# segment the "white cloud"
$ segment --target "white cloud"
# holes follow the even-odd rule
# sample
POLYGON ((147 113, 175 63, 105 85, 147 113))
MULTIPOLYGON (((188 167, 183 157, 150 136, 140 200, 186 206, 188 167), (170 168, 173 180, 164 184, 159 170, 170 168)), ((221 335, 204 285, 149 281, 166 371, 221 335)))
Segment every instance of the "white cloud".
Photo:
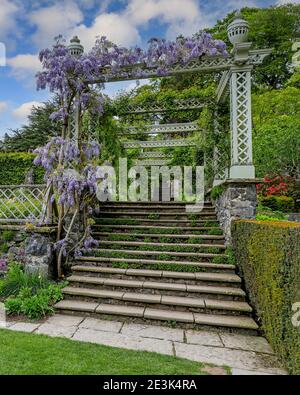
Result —
POLYGON ((276 4, 279 5, 283 5, 292 3, 296 4, 300 4, 300 0, 278 0, 276 4))
POLYGON ((0 113, 1 113, 7 110, 8 106, 8 103, 3 101, 1 101, 0 104, 0 113))
POLYGON ((43 103, 35 101, 30 101, 32 102, 27 102, 14 109, 12 112, 13 117, 21 121, 26 121, 27 118, 31 111, 33 107, 37 107, 45 105, 43 103))
POLYGON ((79 26, 74 29, 73 34, 78 34, 82 42, 86 49, 90 49, 93 45, 97 36, 107 36, 111 40, 116 43, 120 45, 128 46, 136 44, 140 41, 140 37, 137 28, 133 25, 132 25, 130 20, 123 15, 115 13, 105 13, 99 15, 96 17, 92 26, 88 27, 83 24, 79 26))
POLYGON ((5 41, 9 33, 14 32, 16 28, 16 15, 18 11, 18 8, 16 4, 9 0, 1 0, 0 13, 0 39, 5 41))
POLYGON ((26 54, 20 54, 16 56, 7 60, 7 64, 11 67, 12 75, 18 79, 23 80, 27 80, 25 79, 31 78, 39 71, 41 70, 41 64, 38 58, 38 55, 26 54))
POLYGON ((189 35, 200 29, 198 28, 203 24, 204 20, 197 0, 172 0, 171 4, 169 0, 146 0, 142 1, 138 0, 130 0, 124 14, 124 16, 129 18, 132 23, 136 26, 143 26, 152 20, 156 19, 163 23, 169 24, 167 31, 167 38, 174 38, 180 34, 189 35))
POLYGON ((45 47, 52 43, 54 38, 59 34, 62 34, 68 36, 74 27, 83 21, 84 16, 77 4, 73 1, 66 0, 47 7, 41 8, 33 12, 29 16, 29 20, 32 25, 36 26, 36 31, 33 36, 33 40, 38 47, 45 47))

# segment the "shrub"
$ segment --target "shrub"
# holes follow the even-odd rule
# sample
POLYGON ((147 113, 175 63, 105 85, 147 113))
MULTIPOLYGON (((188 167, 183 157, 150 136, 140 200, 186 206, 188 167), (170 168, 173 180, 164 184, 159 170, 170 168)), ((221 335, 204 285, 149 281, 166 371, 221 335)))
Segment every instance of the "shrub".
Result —
POLYGON ((5 303, 5 307, 8 313, 18 315, 23 314, 32 319, 39 319, 53 312, 53 304, 62 299, 62 294, 61 290, 65 285, 64 283, 60 284, 52 283, 38 274, 29 274, 24 272, 22 265, 15 263, 11 263, 9 266, 9 270, 7 276, 0 284, 0 296, 6 297, 5 303))
POLYGON ((300 224, 289 222, 266 222, 241 220, 232 222, 232 238, 234 251, 237 262, 240 267, 251 302, 259 317, 266 336, 273 348, 292 374, 300 374, 300 335, 299 328, 294 327, 292 323, 293 312, 292 308, 293 304, 300 301, 300 224))
POLYGON ((15 231, 9 230, 5 230, 1 233, 0 240, 8 242, 8 241, 12 241, 13 240, 15 235, 15 231))
POLYGON ((15 262, 11 262, 8 266, 8 272, 1 287, 0 292, 0 296, 6 297, 18 295, 22 288, 31 288, 35 293, 39 288, 43 288, 49 285, 49 281, 45 277, 41 276, 37 273, 24 273, 24 267, 20 264, 15 262))
POLYGON ((283 221, 287 220, 287 215, 284 213, 280 211, 274 211, 270 208, 262 205, 263 204, 259 204, 257 208, 257 212, 256 219, 259 220, 263 221, 270 220, 275 220, 273 221, 279 220, 283 221))
POLYGON ((286 212, 292 212, 295 208, 295 202, 293 198, 292 197, 284 196, 268 196, 260 198, 260 201, 263 205, 272 209, 272 210, 286 212))

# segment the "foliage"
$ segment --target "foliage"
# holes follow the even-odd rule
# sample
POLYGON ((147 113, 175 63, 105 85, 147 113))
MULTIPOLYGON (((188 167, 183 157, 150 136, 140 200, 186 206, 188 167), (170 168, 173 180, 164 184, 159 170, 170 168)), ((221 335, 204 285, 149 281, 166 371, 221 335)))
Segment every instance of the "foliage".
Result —
MULTIPOLYGON (((256 71, 253 77, 254 82, 257 87, 263 85, 269 88, 274 89, 281 88, 291 75, 292 42, 299 38, 300 5, 288 4, 280 6, 274 6, 266 8, 241 8, 241 15, 249 22, 249 36, 248 40, 253 43, 253 48, 273 48, 271 56, 261 65, 257 66, 256 71)), ((226 17, 219 21, 210 31, 217 37, 221 39, 228 44, 228 40, 226 28, 234 16, 234 12, 230 12, 226 17)))
POLYGON ((283 174, 288 174, 294 177, 300 175, 300 144, 299 140, 300 116, 300 110, 299 106, 300 100, 300 89, 293 87, 286 87, 286 88, 253 95, 253 123, 254 127, 253 136, 253 143, 254 159, 258 176, 263 176, 268 173, 283 174))
POLYGON ((36 167, 33 166, 33 161, 36 155, 29 153, 0 153, 0 185, 17 185, 24 184, 26 179, 27 174, 32 170, 33 172, 33 179, 36 184, 40 184, 44 182, 43 179, 44 171, 40 166, 36 167))
POLYGON ((259 200, 263 205, 270 208, 275 211, 289 212, 293 212, 295 208, 295 203, 293 198, 292 197, 284 196, 266 196, 268 197, 263 197, 259 200))
POLYGON ((17 296, 22 288, 28 288, 32 289, 32 292, 36 292, 38 289, 47 287, 49 283, 44 277, 39 275, 38 273, 34 274, 25 273, 23 265, 16 262, 10 262, 8 265, 8 272, 4 280, 1 285, 0 292, 0 296, 4 297, 13 296, 17 296))
POLYGON ((31 319, 39 319, 53 312, 53 304, 62 299, 62 294, 61 289, 66 284, 58 284, 52 283, 42 276, 37 273, 28 273, 24 270, 24 266, 15 262, 11 262, 8 266, 8 271, 6 276, 0 283, 0 296, 5 298, 5 307, 9 314, 19 315, 22 314, 31 319))
POLYGON ((239 221, 235 221, 232 228, 233 246, 237 262, 239 263, 251 302, 259 317, 266 337, 277 354, 286 365, 291 374, 300 374, 300 335, 299 328, 294 327, 292 323, 293 312, 292 305, 300 300, 300 225, 292 222, 281 222, 239 221))
POLYGON ((23 126, 19 129, 11 130, 9 135, 6 133, 2 142, 0 142, 0 151, 11 152, 28 152, 39 146, 46 144, 50 137, 57 136, 60 132, 60 128, 57 122, 52 122, 50 119, 50 115, 58 108, 59 104, 56 99, 43 103, 43 105, 38 107, 33 107, 28 118, 27 124, 23 126))
POLYGON ((13 240, 15 235, 15 231, 11 230, 2 230, 4 231, 0 232, 0 241, 6 241, 8 242, 13 240))
POLYGON ((53 305, 58 301, 62 299, 61 285, 51 284, 46 288, 42 288, 38 289, 34 292, 32 288, 28 287, 22 287, 17 295, 8 297, 5 302, 5 307, 9 314, 19 315, 22 314, 26 316, 31 319, 39 319, 45 316, 54 312, 53 305))
POLYGON ((287 220, 287 215, 284 213, 280 211, 273 211, 271 208, 264 206, 260 203, 259 205, 258 203, 256 219, 258 220, 265 221, 270 221, 268 220, 275 221, 282 221, 287 220))
POLYGON ((227 188, 223 185, 220 185, 213 187, 210 194, 211 199, 214 200, 218 199, 223 193, 226 189, 227 188))

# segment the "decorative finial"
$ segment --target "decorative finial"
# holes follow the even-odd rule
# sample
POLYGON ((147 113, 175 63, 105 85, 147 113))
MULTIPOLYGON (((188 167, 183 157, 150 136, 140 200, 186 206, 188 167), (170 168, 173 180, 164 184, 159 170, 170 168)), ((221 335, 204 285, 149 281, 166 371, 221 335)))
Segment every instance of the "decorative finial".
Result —
POLYGON ((81 56, 84 52, 84 48, 80 43, 80 38, 79 40, 78 36, 74 36, 70 41, 70 43, 68 47, 68 49, 71 55, 76 56, 81 56))
POLYGON ((247 42, 248 35, 249 29, 249 25, 247 21, 243 19, 243 17, 240 11, 241 10, 238 10, 235 15, 231 23, 227 26, 228 37, 230 41, 233 45, 240 43, 247 42))

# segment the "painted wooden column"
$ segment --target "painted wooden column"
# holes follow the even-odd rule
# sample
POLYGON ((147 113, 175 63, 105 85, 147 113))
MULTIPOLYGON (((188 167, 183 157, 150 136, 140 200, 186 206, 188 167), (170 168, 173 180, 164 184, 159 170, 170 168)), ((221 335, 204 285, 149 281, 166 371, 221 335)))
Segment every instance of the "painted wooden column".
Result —
MULTIPOLYGON (((71 139, 78 145, 79 143, 81 131, 80 129, 81 125, 80 119, 81 115, 81 110, 79 101, 79 97, 77 96, 75 100, 75 102, 73 106, 73 110, 71 115, 71 119, 69 127, 70 128, 70 132, 69 134, 71 139)), ((81 44, 79 39, 78 36, 74 36, 70 41, 70 43, 68 47, 69 53, 75 57, 81 57, 84 52, 84 48, 81 44)))
POLYGON ((252 67, 249 63, 250 49, 251 43, 247 42, 248 33, 249 29, 248 24, 238 13, 228 27, 228 37, 234 47, 232 53, 235 63, 230 69, 229 81, 230 95, 231 138, 231 164, 229 177, 233 179, 251 179, 255 178, 255 169, 253 164, 252 141, 252 123, 251 94, 251 73, 252 67))

